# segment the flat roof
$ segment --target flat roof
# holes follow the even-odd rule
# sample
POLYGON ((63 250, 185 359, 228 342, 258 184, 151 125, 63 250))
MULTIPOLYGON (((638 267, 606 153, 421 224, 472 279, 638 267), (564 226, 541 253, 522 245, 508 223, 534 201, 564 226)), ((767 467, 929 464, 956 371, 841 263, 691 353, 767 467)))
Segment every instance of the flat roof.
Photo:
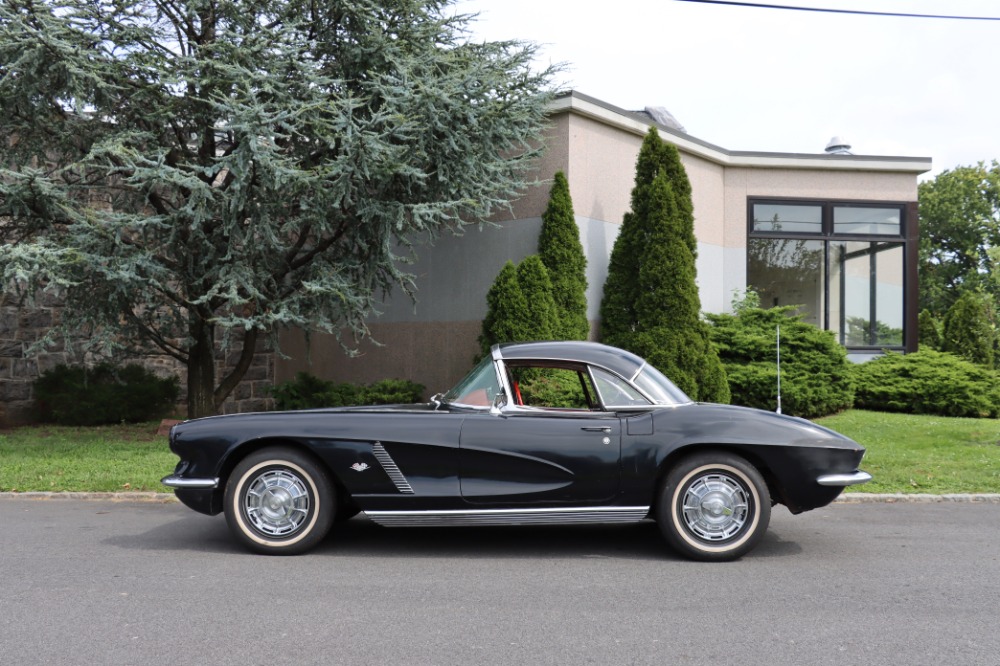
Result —
POLYGON ((622 109, 576 91, 569 91, 557 95, 549 105, 553 113, 569 112, 578 114, 638 135, 645 135, 650 126, 656 126, 662 138, 683 151, 722 165, 736 167, 898 172, 920 174, 932 170, 932 159, 928 157, 918 157, 793 153, 747 151, 731 151, 702 140, 688 134, 656 123, 646 115, 622 109))

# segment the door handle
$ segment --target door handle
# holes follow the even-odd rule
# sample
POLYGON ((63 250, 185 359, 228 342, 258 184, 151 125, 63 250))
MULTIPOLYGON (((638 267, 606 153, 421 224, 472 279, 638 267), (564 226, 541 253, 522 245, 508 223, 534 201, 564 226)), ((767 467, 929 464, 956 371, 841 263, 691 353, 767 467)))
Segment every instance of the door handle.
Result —
POLYGON ((603 426, 601 427, 581 427, 582 431, 595 432, 611 433, 611 427, 607 426, 603 426))

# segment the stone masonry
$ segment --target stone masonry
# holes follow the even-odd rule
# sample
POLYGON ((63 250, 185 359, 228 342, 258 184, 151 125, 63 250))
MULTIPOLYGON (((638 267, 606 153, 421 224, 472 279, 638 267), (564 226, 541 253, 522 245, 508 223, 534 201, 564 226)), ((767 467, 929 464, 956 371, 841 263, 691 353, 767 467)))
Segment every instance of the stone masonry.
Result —
MULTIPOLYGON (((29 355, 29 348, 59 322, 62 304, 53 297, 42 293, 32 308, 20 307, 5 295, 0 302, 0 428, 32 422, 33 384, 40 374, 60 364, 94 363, 98 360, 88 355, 68 351, 66 345, 60 342, 42 352, 29 355)), ((223 413, 272 410, 274 402, 269 391, 274 382, 275 355, 262 343, 242 381, 223 405, 223 413)), ((186 413, 186 379, 184 366, 167 355, 151 355, 124 360, 122 362, 138 362, 162 376, 177 376, 180 384, 182 404, 178 405, 176 413, 182 416, 186 413)), ((227 352, 217 351, 217 372, 220 377, 227 365, 234 364, 239 352, 237 348, 227 352)))

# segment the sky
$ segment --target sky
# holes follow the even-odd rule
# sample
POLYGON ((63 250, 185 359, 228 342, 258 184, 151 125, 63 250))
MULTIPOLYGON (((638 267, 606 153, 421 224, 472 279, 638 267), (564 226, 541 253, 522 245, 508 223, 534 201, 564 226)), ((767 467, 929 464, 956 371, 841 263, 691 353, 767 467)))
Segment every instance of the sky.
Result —
MULTIPOLYGON (((948 169, 1000 158, 1000 22, 852 15, 663 0, 456 0, 455 11, 480 14, 470 26, 474 40, 518 39, 539 44, 539 67, 552 63, 565 64, 557 83, 621 108, 635 110, 648 106, 665 106, 691 135, 726 149, 767 152, 822 153, 833 136, 844 137, 856 155, 884 155, 933 158, 933 169, 924 179, 948 169)), ((765 0, 769 4, 885 12, 1000 17, 999 0, 765 0)))

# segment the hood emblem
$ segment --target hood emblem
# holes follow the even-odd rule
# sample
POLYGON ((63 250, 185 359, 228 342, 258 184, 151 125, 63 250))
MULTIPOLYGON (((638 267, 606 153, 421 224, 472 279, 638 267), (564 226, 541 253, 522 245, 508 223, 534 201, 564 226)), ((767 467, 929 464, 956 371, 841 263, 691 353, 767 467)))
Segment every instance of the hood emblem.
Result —
POLYGON ((350 467, 354 470, 360 472, 364 471, 370 467, 365 463, 355 463, 350 467))

